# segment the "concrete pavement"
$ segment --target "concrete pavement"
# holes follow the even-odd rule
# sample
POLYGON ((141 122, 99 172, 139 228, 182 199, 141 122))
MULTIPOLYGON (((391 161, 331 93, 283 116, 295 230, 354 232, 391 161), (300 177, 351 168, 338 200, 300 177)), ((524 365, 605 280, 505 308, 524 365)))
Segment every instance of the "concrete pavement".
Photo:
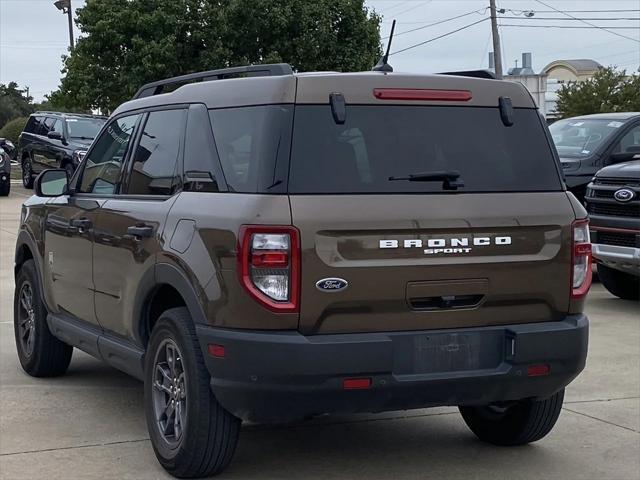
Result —
MULTIPOLYGON (((593 286, 586 309, 591 321, 590 351, 586 371, 568 388, 563 412, 552 434, 536 444, 517 448, 499 448, 479 443, 466 427, 456 409, 444 408, 382 414, 324 418, 288 427, 243 426, 236 457, 228 470, 220 478, 265 479, 399 478, 480 479, 579 479, 640 480, 640 305, 612 297, 599 285, 593 286)), ((10 198, 0 198, 0 479, 145 479, 168 478, 157 462, 149 442, 142 407, 142 384, 76 350, 67 376, 55 379, 33 379, 22 372, 16 357, 12 327, 13 253, 21 203, 30 193, 14 184, 10 198)))

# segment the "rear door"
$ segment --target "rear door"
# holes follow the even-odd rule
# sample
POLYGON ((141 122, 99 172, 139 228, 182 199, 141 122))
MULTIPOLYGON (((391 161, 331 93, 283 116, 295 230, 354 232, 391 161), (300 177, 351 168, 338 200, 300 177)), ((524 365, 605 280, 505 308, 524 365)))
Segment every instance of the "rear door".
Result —
POLYGON ((94 272, 96 315, 104 329, 130 338, 137 333, 132 331, 134 305, 138 288, 143 277, 153 271, 157 252, 161 247, 159 243, 166 218, 181 186, 180 161, 183 149, 186 109, 157 110, 148 113, 140 129, 139 139, 128 160, 122 190, 108 199, 102 207, 95 226, 94 272))
POLYGON ((567 310, 570 293, 570 225, 575 216, 561 184, 558 169, 536 109, 515 108, 513 126, 503 124, 498 107, 390 106, 348 105, 345 124, 335 123, 329 105, 297 105, 295 113, 289 187, 293 224, 300 230, 302 251, 300 328, 304 333, 361 332, 446 328, 558 320, 567 310), (407 181, 410 174, 457 171, 464 185, 454 188, 443 181, 407 181), (345 282, 322 282, 327 279, 339 279, 345 282))

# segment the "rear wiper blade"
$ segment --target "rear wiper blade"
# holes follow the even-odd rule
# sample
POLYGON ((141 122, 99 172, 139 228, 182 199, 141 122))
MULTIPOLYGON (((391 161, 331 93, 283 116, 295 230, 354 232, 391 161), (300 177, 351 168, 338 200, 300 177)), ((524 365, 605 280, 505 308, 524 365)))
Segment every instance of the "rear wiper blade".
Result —
POLYGON ((443 189, 448 190, 453 190, 464 186, 464 182, 460 179, 461 175, 459 171, 453 170, 447 170, 445 171, 439 171, 423 172, 396 177, 392 176, 387 179, 390 181, 396 181, 425 182, 432 182, 443 181, 443 189))

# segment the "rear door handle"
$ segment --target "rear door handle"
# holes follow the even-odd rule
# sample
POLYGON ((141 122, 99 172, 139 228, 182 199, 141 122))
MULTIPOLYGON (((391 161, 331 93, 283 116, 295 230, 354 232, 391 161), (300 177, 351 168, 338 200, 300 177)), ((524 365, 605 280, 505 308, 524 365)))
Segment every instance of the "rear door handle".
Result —
POLYGON ((69 223, 71 227, 76 227, 81 230, 85 230, 91 228, 92 224, 91 220, 85 217, 81 217, 83 218, 77 218, 71 219, 69 223))
POLYGON ((154 227, 144 224, 139 224, 137 225, 131 226, 127 228, 127 233, 135 237, 142 238, 148 238, 153 236, 154 232, 154 227))

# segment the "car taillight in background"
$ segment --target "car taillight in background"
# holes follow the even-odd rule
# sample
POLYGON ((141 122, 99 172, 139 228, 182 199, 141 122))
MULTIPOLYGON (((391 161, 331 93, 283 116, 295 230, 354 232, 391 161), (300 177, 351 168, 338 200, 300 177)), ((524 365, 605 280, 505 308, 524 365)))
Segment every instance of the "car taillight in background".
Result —
POLYGON ((587 293, 591 285, 592 280, 591 247, 588 223, 588 219, 574 221, 572 225, 572 251, 571 298, 578 299, 584 297, 587 293))
POLYGON ((86 150, 75 150, 72 154, 72 160, 75 165, 77 165, 82 162, 87 152, 86 150))
POLYGON ((239 233, 238 258, 238 271, 241 283, 251 296, 261 304, 270 310, 278 312, 297 312, 299 305, 298 297, 299 293, 300 252, 299 233, 294 227, 282 226, 242 226, 239 233))

